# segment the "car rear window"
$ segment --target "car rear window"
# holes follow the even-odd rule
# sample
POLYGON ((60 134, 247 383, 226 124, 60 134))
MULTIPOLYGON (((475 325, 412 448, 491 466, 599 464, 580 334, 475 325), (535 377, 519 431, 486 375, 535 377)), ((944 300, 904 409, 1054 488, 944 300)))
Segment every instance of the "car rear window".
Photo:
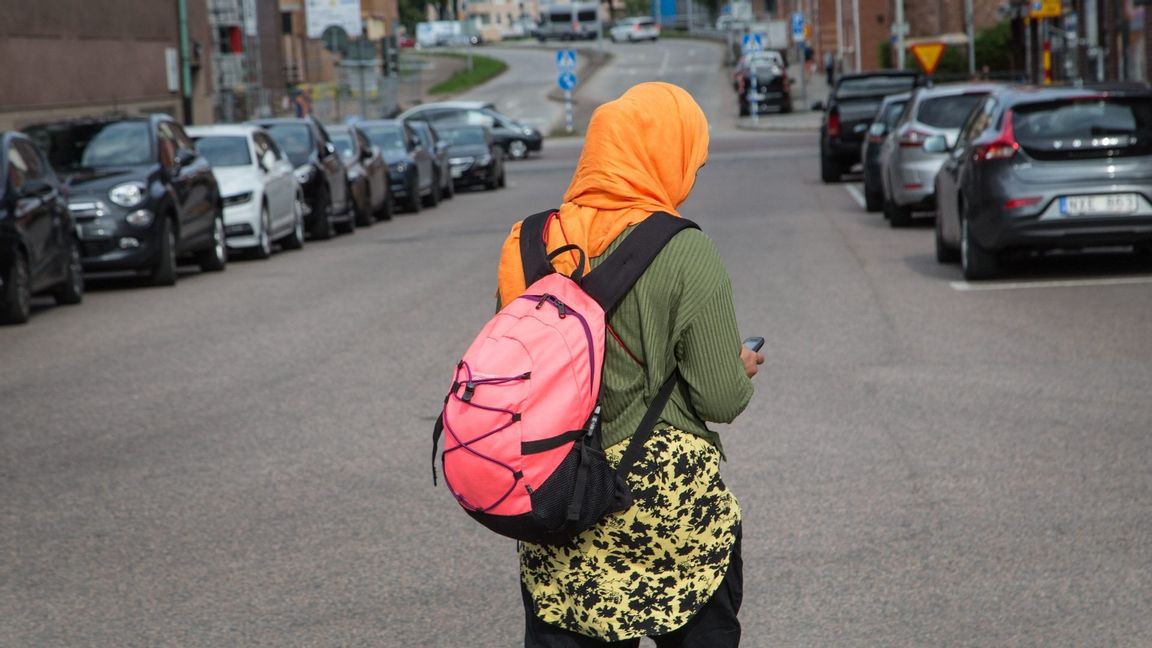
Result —
POLYGON ((932 127, 944 129, 957 129, 962 126, 973 108, 978 105, 987 94, 980 92, 927 98, 920 102, 917 111, 917 121, 932 127))
POLYGON ((198 152, 214 167, 224 167, 247 166, 251 164, 251 158, 247 138, 240 136, 204 136, 195 139, 195 145, 198 152))
POLYGON ((1146 97, 1105 97, 1101 98, 1073 98, 1037 104, 1019 105, 1013 108, 1012 126, 1016 139, 1030 155, 1042 159, 1105 157, 1152 154, 1152 102, 1146 97))
POLYGON ((879 75, 875 76, 845 79, 836 87, 835 94, 836 98, 841 100, 846 99, 870 97, 879 97, 911 90, 915 86, 916 78, 910 75, 895 75, 891 76, 879 75))
POLYGON ((596 20, 596 12, 593 10, 580 10, 577 15, 577 20, 580 22, 591 22, 596 20))

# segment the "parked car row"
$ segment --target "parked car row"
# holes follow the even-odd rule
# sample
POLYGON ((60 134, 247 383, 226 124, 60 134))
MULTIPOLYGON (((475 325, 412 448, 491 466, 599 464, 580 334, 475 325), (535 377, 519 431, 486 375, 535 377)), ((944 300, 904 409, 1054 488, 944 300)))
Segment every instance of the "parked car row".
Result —
POLYGON ((208 272, 224 271, 231 251, 266 260, 277 244, 284 249, 302 249, 306 239, 322 240, 391 218, 397 208, 415 213, 454 196, 457 189, 479 185, 490 190, 505 186, 505 150, 523 155, 541 148, 541 134, 495 112, 489 104, 476 107, 484 119, 473 120, 471 106, 428 104, 426 111, 447 111, 456 117, 374 120, 327 127, 312 118, 263 119, 250 123, 185 128, 168 115, 71 120, 30 126, 22 132, 0 132, 0 323, 21 323, 29 319, 33 294, 51 294, 59 304, 78 304, 83 298, 85 274, 101 272, 133 272, 151 285, 170 286, 178 281, 178 265, 188 260, 208 272))
POLYGON ((887 82, 894 74, 845 77, 832 92, 821 132, 821 170, 825 182, 837 181, 853 159, 844 125, 851 124, 851 134, 867 133, 855 157, 862 160, 867 210, 882 211, 893 228, 907 225, 922 212, 935 218, 935 258, 942 263, 960 263, 965 279, 978 280, 999 276, 1006 254, 1127 246, 1152 259, 1152 91, 1147 86, 1083 87, 1037 87, 1003 84, 967 83, 922 88, 914 77, 902 88, 887 82), (840 84, 858 87, 866 84, 891 90, 852 105, 851 121, 843 116, 849 104, 840 84))

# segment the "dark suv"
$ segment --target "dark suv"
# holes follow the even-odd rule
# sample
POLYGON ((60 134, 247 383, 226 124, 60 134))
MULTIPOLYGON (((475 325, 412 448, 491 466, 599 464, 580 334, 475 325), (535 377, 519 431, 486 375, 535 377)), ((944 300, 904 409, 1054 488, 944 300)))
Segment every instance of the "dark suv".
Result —
POLYGON ((312 239, 330 239, 334 229, 343 232, 351 232, 356 228, 355 211, 344 164, 324 127, 313 118, 283 118, 261 120, 252 122, 266 129, 294 166, 296 176, 302 188, 309 212, 305 221, 312 239))
POLYGON ((23 323, 29 318, 31 295, 48 290, 59 304, 75 304, 82 300, 84 286, 78 244, 75 237, 75 230, 59 180, 42 154, 28 138, 16 133, 0 133, 0 323, 23 323))
POLYGON ((848 173, 853 166, 861 161, 861 148, 868 130, 885 96, 910 91, 920 83, 919 73, 899 71, 883 71, 842 76, 831 91, 827 103, 819 102, 812 107, 816 110, 824 110, 824 115, 820 132, 821 177, 824 182, 838 182, 843 174, 848 173))
POLYGON ((192 256, 204 271, 219 271, 225 269, 226 257, 222 199, 210 165, 197 151, 182 127, 167 114, 145 117, 72 121, 37 125, 26 130, 30 138, 44 149, 52 166, 65 180, 69 195, 69 207, 78 229, 84 270, 89 271, 139 271, 145 273, 154 285, 174 285, 178 257, 192 256))

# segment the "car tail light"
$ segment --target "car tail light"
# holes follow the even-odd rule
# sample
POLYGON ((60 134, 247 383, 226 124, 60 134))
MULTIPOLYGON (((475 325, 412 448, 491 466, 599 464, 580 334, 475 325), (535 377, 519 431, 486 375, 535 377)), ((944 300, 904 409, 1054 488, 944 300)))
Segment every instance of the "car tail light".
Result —
POLYGON ((827 121, 827 132, 829 137, 839 137, 841 129, 841 122, 838 111, 834 110, 829 113, 827 121))
POLYGON ((1028 197, 1010 199, 1004 203, 1004 208, 1008 210, 1012 210, 1035 205, 1041 202, 1043 198, 1040 196, 1032 196, 1028 197))
POLYGON ((1012 111, 1008 110, 1004 116, 1004 127, 1000 136, 991 142, 976 147, 973 156, 975 161, 987 161, 1013 158, 1019 149, 1019 145, 1014 136, 1012 111))
POLYGON ((897 134, 897 143, 902 147, 921 147, 930 136, 930 134, 917 130, 914 128, 906 127, 897 134))
POLYGON ((641 27, 639 23, 634 23, 633 26, 633 31, 638 32, 640 31, 641 27))

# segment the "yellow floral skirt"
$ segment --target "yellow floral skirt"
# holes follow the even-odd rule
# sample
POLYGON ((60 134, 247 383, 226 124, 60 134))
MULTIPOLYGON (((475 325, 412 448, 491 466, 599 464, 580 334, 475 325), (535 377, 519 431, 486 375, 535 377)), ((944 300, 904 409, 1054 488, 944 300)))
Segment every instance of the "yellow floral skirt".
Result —
MULTIPOLYGON (((547 623, 606 642, 665 634, 681 627, 706 603, 725 576, 740 519, 740 510, 736 499, 719 477, 720 453, 712 444, 694 435, 674 429, 655 432, 647 443, 645 457, 639 461, 628 479, 637 503, 627 511, 609 516, 564 546, 519 545, 522 582, 533 600, 537 616, 547 623)), ((615 467, 628 444, 628 440, 606 449, 608 461, 615 467)))

